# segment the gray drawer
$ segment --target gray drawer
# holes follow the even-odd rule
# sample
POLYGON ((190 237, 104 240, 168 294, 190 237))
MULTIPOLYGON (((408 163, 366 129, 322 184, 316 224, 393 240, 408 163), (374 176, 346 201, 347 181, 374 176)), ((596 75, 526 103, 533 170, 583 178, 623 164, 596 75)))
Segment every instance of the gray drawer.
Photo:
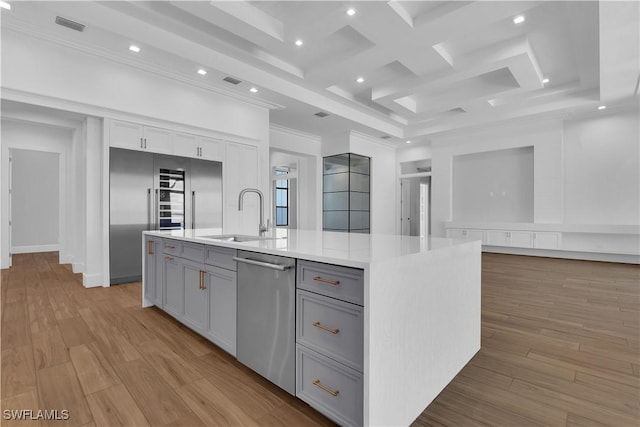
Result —
POLYGON ((184 258, 195 262, 204 263, 204 245, 201 244, 187 243, 175 240, 167 239, 163 239, 163 252, 166 254, 170 254, 174 256, 184 258))
POLYGON ((356 304, 364 305, 364 297, 363 270, 352 268, 319 263, 303 260, 299 260, 297 274, 297 288, 303 289, 356 304))
POLYGON ((236 261, 233 260, 233 257, 236 256, 236 250, 229 248, 214 246, 210 246, 206 245, 205 248, 205 264, 216 266, 222 268, 229 270, 236 271, 236 261))
POLYGON ((297 342, 306 346, 352 368, 362 372, 363 368, 363 307, 358 305, 344 302, 302 290, 297 290, 297 315, 296 336, 297 342))
POLYGON ((297 371, 296 380, 296 396, 339 424, 345 426, 361 426, 363 422, 363 381, 362 374, 298 344, 296 348, 297 362, 296 367, 297 371))

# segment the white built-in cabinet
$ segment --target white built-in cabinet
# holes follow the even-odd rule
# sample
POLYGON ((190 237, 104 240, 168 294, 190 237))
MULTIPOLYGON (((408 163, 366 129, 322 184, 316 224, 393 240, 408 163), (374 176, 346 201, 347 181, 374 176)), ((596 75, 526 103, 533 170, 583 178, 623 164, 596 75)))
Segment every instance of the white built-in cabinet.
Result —
POLYGON ((110 131, 109 137, 110 146, 120 148, 186 157, 217 161, 224 161, 225 141, 209 137, 180 132, 122 121, 112 120, 109 127, 110 131))
POLYGON ((561 233, 548 231, 536 232, 524 230, 507 230, 485 229, 477 229, 447 228, 446 235, 449 238, 469 240, 481 240, 483 245, 501 247, 528 248, 547 249, 556 250, 561 249, 561 233))
POLYGON ((116 121, 112 121, 110 128, 110 146, 115 147, 139 151, 147 151, 164 154, 172 154, 173 146, 173 136, 171 131, 164 129, 136 124, 127 122, 116 121))

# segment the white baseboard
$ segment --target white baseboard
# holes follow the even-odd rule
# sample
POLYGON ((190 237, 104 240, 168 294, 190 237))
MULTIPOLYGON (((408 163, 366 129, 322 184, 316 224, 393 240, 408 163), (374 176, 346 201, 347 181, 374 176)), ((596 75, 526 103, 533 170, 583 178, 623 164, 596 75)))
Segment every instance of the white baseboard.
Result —
POLYGON ((82 263, 72 262, 72 271, 77 274, 79 273, 83 273, 84 269, 84 264, 82 263))
POLYGON ((483 245, 482 250, 484 252, 508 254, 546 257, 583 260, 621 263, 636 264, 640 264, 640 255, 599 253, 557 250, 550 250, 523 248, 489 246, 483 245))
POLYGON ((46 252, 55 252, 60 250, 60 244, 52 244, 50 245, 42 245, 20 246, 15 246, 11 248, 11 253, 14 254, 35 253, 46 252))
POLYGON ((73 256, 60 253, 59 258, 59 263, 62 264, 72 264, 73 262, 73 256))
POLYGON ((102 282, 103 280, 102 274, 98 273, 99 274, 92 274, 90 275, 83 273, 83 284, 85 288, 98 287, 103 286, 102 282))

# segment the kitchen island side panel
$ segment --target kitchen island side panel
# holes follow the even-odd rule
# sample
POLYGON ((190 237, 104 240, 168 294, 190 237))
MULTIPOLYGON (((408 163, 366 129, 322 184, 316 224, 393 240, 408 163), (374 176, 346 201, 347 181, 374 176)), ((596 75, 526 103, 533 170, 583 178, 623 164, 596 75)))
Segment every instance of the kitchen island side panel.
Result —
POLYGON ((365 289, 365 383, 364 424, 373 426, 410 425, 480 349, 481 295, 481 242, 475 241, 432 251, 419 253, 372 263, 368 272, 368 285, 365 289))

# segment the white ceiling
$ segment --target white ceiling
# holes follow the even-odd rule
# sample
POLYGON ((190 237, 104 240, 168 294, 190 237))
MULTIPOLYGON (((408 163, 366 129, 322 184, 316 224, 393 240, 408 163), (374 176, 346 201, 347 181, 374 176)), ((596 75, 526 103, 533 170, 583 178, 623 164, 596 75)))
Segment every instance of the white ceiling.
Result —
POLYGON ((439 132, 533 115, 572 112, 594 108, 600 103, 636 102, 639 75, 640 4, 635 1, 478 1, 257 1, 216 1, 13 2, 12 12, 2 11, 2 26, 49 35, 52 39, 127 62, 153 67, 188 81, 237 94, 245 99, 258 99, 272 106, 270 122, 322 136, 351 128, 378 137, 389 134, 394 142, 405 139, 424 140, 439 132), (56 14, 88 26, 82 33, 53 24, 56 14), (244 81, 235 87, 221 80, 227 75, 244 81), (136 55, 127 49, 132 42, 143 49, 136 55), (513 18, 518 15, 526 17, 524 23, 514 25, 513 18), (205 77, 195 74, 199 67, 209 70, 205 77), (326 119, 313 115, 321 110, 330 114, 326 119), (247 91, 253 85, 260 90, 255 95, 247 91), (357 10, 352 17, 345 12, 350 8, 357 10), (305 43, 298 48, 294 43, 297 38, 305 43))

